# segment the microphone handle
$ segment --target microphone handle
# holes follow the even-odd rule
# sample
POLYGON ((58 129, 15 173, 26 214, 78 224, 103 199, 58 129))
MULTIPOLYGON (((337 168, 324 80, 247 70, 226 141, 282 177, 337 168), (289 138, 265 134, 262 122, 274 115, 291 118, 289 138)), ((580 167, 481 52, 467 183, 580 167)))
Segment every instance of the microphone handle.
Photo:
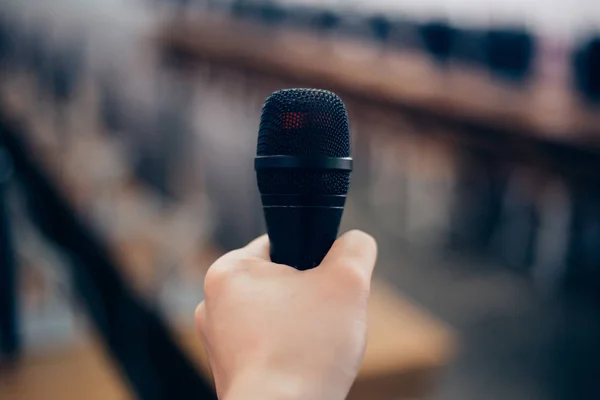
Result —
POLYGON ((337 238, 341 219, 344 209, 343 207, 321 206, 264 206, 263 209, 265 217, 270 244, 271 260, 276 263, 288 265, 299 270, 306 270, 311 269, 319 265, 337 238))

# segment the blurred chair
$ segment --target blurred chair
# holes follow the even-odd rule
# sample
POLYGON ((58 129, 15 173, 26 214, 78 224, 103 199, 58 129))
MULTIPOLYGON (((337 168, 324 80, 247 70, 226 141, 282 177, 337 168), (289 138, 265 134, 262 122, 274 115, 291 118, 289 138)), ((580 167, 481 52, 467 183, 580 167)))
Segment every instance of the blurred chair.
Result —
POLYGON ((572 204, 572 216, 570 230, 570 237, 568 253, 568 269, 566 273, 565 282, 567 286, 575 290, 586 289, 586 293, 594 293, 598 299, 600 284, 600 248, 597 243, 600 236, 600 193, 597 182, 585 182, 573 183, 571 192, 573 197, 572 204))
POLYGON ((280 25, 285 22, 287 15, 286 10, 280 5, 274 2, 270 1, 265 1, 257 5, 258 17, 260 22, 265 25, 272 27, 278 25, 280 25))
POLYGON ((392 29, 390 33, 390 41, 393 46, 401 49, 416 50, 420 48, 421 44, 421 38, 419 30, 419 25, 414 21, 406 17, 395 17, 390 19, 392 25, 392 29))
POLYGON ((570 238, 570 227, 572 223, 572 213, 571 196, 566 185, 562 179, 553 178, 545 183, 538 198, 537 209, 539 217, 539 223, 534 260, 532 267, 531 276, 534 284, 539 291, 546 295, 556 294, 563 286, 567 267, 567 255, 570 238))
MULTIPOLYGON (((143 143, 138 147, 147 151, 140 151, 140 158, 135 167, 141 179, 159 192, 164 198, 171 199, 179 197, 177 192, 176 183, 195 174, 187 170, 193 165, 195 136, 192 130, 193 101, 200 95, 195 84, 197 78, 196 59, 189 57, 188 53, 173 51, 165 51, 160 54, 156 80, 155 97, 152 108, 144 118, 151 121, 146 132, 140 132, 143 136, 143 143)), ((188 182, 193 187, 197 182, 188 182)))
POLYGON ((48 55, 49 51, 48 32, 47 28, 42 23, 28 33, 24 43, 26 64, 28 68, 33 74, 35 78, 38 92, 38 96, 44 94, 50 87, 50 77, 48 65, 48 55))
POLYGON ((5 72, 8 72, 14 66, 17 47, 17 43, 15 41, 16 29, 13 23, 6 17, 2 17, 0 20, 0 69, 5 72))
POLYGON ((0 66, 3 70, 7 63, 10 58, 11 49, 10 42, 10 30, 8 26, 7 27, 8 23, 4 17, 0 15, 0 66))
POLYGON ((377 43, 387 44, 390 38, 393 27, 392 21, 384 16, 382 15, 376 15, 369 18, 368 21, 373 37, 377 43))
POLYGON ((369 28, 368 31, 369 35, 368 39, 373 40, 382 47, 384 51, 403 50, 413 50, 418 48, 418 35, 415 29, 415 24, 408 20, 400 17, 390 17, 380 14, 369 17, 366 22, 369 28))
POLYGON ((84 46, 77 42, 72 43, 66 43, 52 54, 50 69, 51 69, 52 85, 52 93, 54 101, 62 104, 70 101, 78 83, 83 69, 83 50, 84 46))
POLYGON ((68 122, 70 118, 70 107, 81 76, 83 72, 83 52, 84 46, 77 40, 64 43, 48 52, 47 57, 47 79, 44 79, 44 91, 48 92, 55 125, 55 133, 60 139, 70 134, 68 122))
POLYGON ((435 62, 440 65, 446 65, 451 57, 454 47, 456 34, 456 30, 448 22, 439 20, 426 23, 420 26, 419 29, 420 34, 424 48, 432 57, 435 62))
POLYGON ((341 23, 342 19, 339 14, 332 10, 321 10, 312 15, 310 25, 313 30, 322 35, 329 35, 339 27, 341 23))
POLYGON ((258 7, 254 1, 244 0, 234 0, 231 6, 230 12, 233 17, 244 19, 245 18, 251 18, 256 16, 258 7))
MULTIPOLYGON (((290 5, 286 4, 284 7, 287 15, 286 26, 289 27, 304 30, 308 30, 312 29, 312 23, 315 13, 316 12, 314 8, 304 5, 295 5, 297 4, 290 5)), ((237 0, 240 1, 244 0, 237 0)))
POLYGON ((500 216, 494 229, 492 248, 493 255, 503 264, 515 271, 522 273, 528 271, 535 261, 535 250, 539 235, 540 215, 539 204, 537 204, 536 181, 536 175, 524 169, 516 168, 508 178, 501 205, 500 216))
POLYGON ((105 130, 109 133, 115 133, 125 130, 126 118, 125 111, 123 107, 123 100, 118 88, 118 84, 113 76, 102 76, 97 78, 97 83, 99 94, 99 108, 100 120, 105 130))
POLYGON ((182 168, 180 162, 190 158, 184 156, 191 134, 189 115, 189 105, 186 101, 175 94, 165 96, 164 100, 159 102, 152 115, 146 116, 153 121, 149 127, 153 132, 145 132, 144 143, 139 146, 140 150, 139 158, 134 167, 138 178, 157 191, 165 199, 171 199, 176 196, 173 186, 176 172, 182 168))
POLYGON ((487 253, 489 246, 502 215, 502 205, 508 182, 508 177, 501 163, 501 159, 489 151, 471 150, 459 160, 457 183, 452 215, 451 228, 450 246, 455 249, 477 254, 487 253))
POLYGON ((596 103, 600 101, 600 36, 594 36, 583 42, 575 51, 573 57, 574 83, 576 88, 585 100, 596 103))
POLYGON ((495 28, 488 31, 484 37, 484 56, 488 67, 494 76, 508 82, 522 83, 531 76, 532 71, 532 67, 535 51, 535 41, 531 33, 521 28, 514 28, 506 27, 504 28, 495 28))
POLYGON ((457 62, 469 65, 484 67, 486 63, 485 58, 485 45, 484 41, 486 32, 481 29, 458 27, 455 30, 455 39, 454 48, 452 56, 457 62))
POLYGON ((365 18, 365 16, 357 13, 340 10, 336 12, 325 10, 321 10, 317 13, 314 9, 310 20, 312 29, 320 29, 324 32, 335 32, 341 36, 355 39, 373 41, 374 39, 374 33, 369 18, 365 18))
POLYGON ((180 20, 184 20, 188 14, 191 10, 194 3, 198 3, 198 0, 154 0, 156 6, 160 6, 161 2, 168 5, 173 18, 180 20))
POLYGON ((24 26, 20 24, 16 16, 15 19, 7 23, 6 27, 12 46, 10 46, 10 55, 15 68, 21 70, 27 69, 30 65, 29 55, 27 51, 27 46, 30 35, 24 26))

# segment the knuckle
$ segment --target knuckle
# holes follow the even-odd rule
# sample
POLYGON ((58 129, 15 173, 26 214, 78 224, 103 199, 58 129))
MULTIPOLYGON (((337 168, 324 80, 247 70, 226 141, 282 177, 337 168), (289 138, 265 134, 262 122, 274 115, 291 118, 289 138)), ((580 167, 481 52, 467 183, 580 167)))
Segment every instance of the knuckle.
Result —
POLYGON ((262 260, 255 258, 245 256, 235 251, 222 257, 213 264, 208 270, 205 276, 204 287, 206 298, 212 298, 228 286, 238 277, 254 269, 262 260))
POLYGON ((204 283, 204 292, 206 298, 212 298, 220 289, 227 278, 228 272, 223 268, 219 268, 219 265, 215 264, 209 268, 205 276, 204 283))
POLYGON ((230 278, 232 274, 232 260, 227 259, 227 257, 222 257, 214 263, 208 270, 205 276, 204 285, 205 296, 208 298, 213 297, 213 295, 219 292, 230 278))

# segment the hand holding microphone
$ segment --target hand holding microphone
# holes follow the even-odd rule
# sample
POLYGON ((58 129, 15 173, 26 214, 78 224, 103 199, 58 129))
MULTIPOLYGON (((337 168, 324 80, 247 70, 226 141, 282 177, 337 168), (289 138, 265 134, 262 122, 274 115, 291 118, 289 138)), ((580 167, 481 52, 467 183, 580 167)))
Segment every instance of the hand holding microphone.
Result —
POLYGON ((246 247, 227 254, 213 264, 208 271, 205 282, 205 300, 196 310, 196 323, 207 352, 219 400, 341 400, 345 398, 359 370, 365 348, 367 329, 367 308, 372 270, 375 264, 377 249, 374 239, 361 231, 352 231, 340 236, 318 268, 307 271, 300 271, 269 261, 269 242, 266 236, 260 237, 246 247))
POLYGON ((196 314, 197 327, 205 345, 219 398, 223 400, 341 400, 345 398, 359 370, 365 348, 367 329, 367 304, 377 249, 373 238, 361 231, 351 231, 336 240, 350 181, 351 166, 349 126, 345 106, 335 94, 323 90, 293 89, 273 93, 265 103, 261 117, 255 166, 268 233, 244 248, 225 255, 210 267, 205 280, 205 301, 199 305, 196 314))

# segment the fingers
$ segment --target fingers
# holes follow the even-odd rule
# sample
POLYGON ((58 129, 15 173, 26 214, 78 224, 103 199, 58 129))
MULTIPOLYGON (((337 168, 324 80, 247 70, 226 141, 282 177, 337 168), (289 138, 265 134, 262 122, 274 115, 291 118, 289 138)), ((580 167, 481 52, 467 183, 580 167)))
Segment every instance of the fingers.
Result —
POLYGON ((347 271, 356 272, 370 283, 370 281, 377 257, 377 244, 373 237, 359 230, 353 230, 346 233, 336 240, 319 268, 325 268, 342 272, 347 271))
POLYGON ((245 255, 252 257, 257 257, 265 260, 270 261, 270 250, 268 235, 264 234, 251 242, 241 250, 245 255))

